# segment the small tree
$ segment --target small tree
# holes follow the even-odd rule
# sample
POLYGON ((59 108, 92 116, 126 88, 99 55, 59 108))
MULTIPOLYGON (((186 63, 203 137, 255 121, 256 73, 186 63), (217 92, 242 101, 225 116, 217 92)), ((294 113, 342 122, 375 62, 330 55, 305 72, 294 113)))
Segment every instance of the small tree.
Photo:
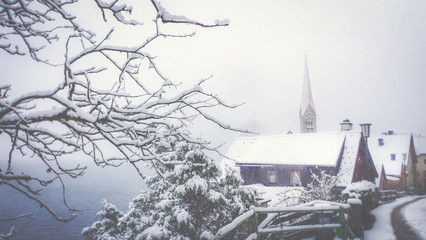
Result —
POLYGON ((281 203, 287 206, 292 206, 316 200, 333 201, 337 199, 334 189, 336 186, 337 180, 337 176, 332 175, 328 174, 322 169, 318 174, 311 172, 312 181, 307 184, 306 188, 302 187, 289 188, 289 189, 279 194, 281 198, 281 203))
MULTIPOLYGON (((209 238, 221 227, 232 221, 235 217, 247 210, 249 206, 255 204, 255 192, 252 188, 240 187, 242 180, 235 170, 228 169, 224 177, 220 178, 220 172, 213 159, 207 157, 201 147, 195 144, 188 144, 175 138, 169 138, 170 143, 168 152, 163 147, 164 165, 156 168, 162 171, 157 175, 147 180, 151 190, 136 197, 131 204, 128 211, 123 217, 119 217, 122 213, 118 211, 114 212, 119 219, 116 225, 109 225, 111 217, 100 214, 101 219, 83 230, 82 235, 88 239, 102 239, 108 236, 119 238, 134 239, 202 239, 209 238)), ((107 203, 101 213, 105 212, 111 206, 107 203)))

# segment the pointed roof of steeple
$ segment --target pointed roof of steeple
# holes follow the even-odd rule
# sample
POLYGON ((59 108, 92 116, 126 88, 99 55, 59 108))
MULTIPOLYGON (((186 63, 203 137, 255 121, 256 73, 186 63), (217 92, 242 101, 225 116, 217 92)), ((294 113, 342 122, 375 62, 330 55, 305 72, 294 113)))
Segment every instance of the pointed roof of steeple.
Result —
POLYGON ((313 100, 311 87, 309 73, 306 53, 305 55, 305 62, 304 79, 302 96, 301 107, 301 113, 303 114, 309 105, 314 109, 314 104, 313 100))

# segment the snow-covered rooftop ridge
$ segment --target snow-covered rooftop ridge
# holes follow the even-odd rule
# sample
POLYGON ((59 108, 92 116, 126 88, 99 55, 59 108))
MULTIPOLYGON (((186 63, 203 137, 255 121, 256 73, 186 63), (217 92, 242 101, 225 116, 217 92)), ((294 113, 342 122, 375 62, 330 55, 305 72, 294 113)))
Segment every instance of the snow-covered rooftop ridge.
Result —
POLYGON ((360 135, 360 131, 348 131, 346 132, 332 132, 318 133, 296 134, 285 134, 236 138, 227 154, 228 157, 235 160, 238 164, 274 164, 297 165, 310 165, 335 166, 347 135, 360 135))

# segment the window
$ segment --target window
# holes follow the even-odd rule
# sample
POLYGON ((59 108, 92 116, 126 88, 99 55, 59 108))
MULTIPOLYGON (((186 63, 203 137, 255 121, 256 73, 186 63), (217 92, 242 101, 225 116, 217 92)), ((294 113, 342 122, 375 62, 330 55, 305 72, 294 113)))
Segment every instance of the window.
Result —
POLYGON ((395 154, 391 154, 391 160, 396 160, 395 154))
POLYGON ((268 179, 269 183, 275 184, 276 182, 277 184, 277 171, 268 171, 268 179))
POLYGON ((426 170, 423 171, 423 176, 426 177, 426 170))
POLYGON ((300 175, 300 171, 292 171, 294 172, 290 172, 290 185, 301 185, 300 175))
POLYGON ((424 159, 424 164, 426 164, 426 159, 424 159))

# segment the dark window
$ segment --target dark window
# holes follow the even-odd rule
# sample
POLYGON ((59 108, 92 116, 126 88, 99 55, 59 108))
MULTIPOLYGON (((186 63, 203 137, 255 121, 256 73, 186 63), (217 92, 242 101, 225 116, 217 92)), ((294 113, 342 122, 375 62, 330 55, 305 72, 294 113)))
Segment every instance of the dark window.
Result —
POLYGON ((268 179, 269 183, 273 183, 273 184, 277 183, 277 171, 268 171, 268 179))
POLYGON ((395 154, 391 154, 391 160, 396 160, 395 154))
POLYGON ((426 170, 423 171, 423 176, 426 177, 426 170))
POLYGON ((300 171, 292 171, 294 172, 290 172, 290 185, 301 185, 300 175, 300 171))
POLYGON ((426 159, 424 159, 424 164, 426 164, 426 159))

